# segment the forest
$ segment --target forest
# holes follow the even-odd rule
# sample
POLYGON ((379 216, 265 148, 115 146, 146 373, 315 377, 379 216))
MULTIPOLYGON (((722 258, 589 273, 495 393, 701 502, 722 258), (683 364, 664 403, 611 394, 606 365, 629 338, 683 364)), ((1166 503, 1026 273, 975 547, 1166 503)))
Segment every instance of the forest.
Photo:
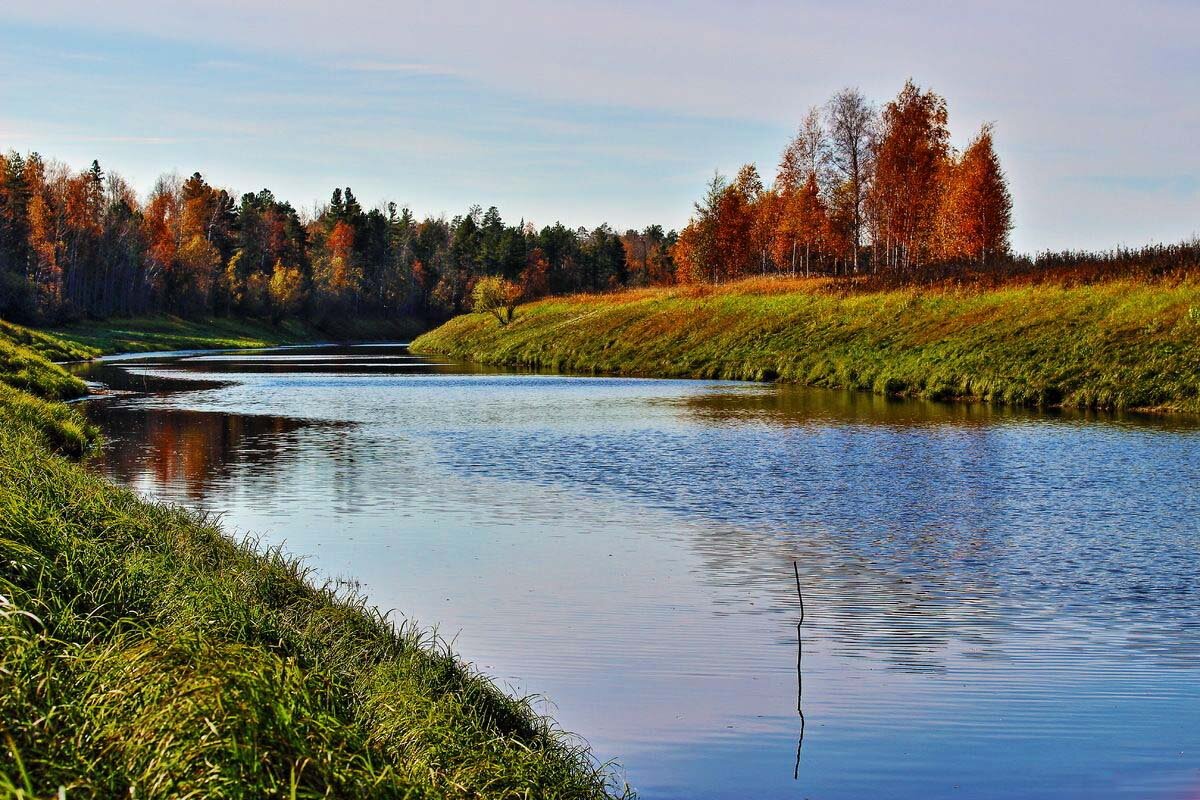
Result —
POLYGON ((170 313, 186 317, 227 316, 267 319, 407 316, 436 321, 470 309, 479 280, 493 275, 509 302, 562 294, 681 283, 720 283, 756 275, 827 275, 867 285, 920 283, 931 280, 1010 280, 1016 277, 1158 274, 1196 263, 1200 248, 1194 243, 1132 251, 1022 255, 1011 253, 1012 199, 993 141, 993 126, 986 123, 960 152, 951 145, 947 100, 908 81, 895 99, 878 108, 855 89, 845 89, 804 115, 768 187, 753 164, 742 167, 731 181, 717 172, 680 233, 655 225, 619 233, 605 224, 592 229, 505 223, 496 207, 473 206, 460 216, 419 219, 393 202, 365 210, 349 187, 334 189, 328 203, 304 212, 266 189, 241 195, 210 185, 201 174, 161 176, 144 200, 124 178, 95 161, 80 173, 36 153, 0 155, 0 317, 43 324, 85 319, 170 313))
POLYGON ((466 308, 473 285, 481 276, 496 275, 521 286, 525 297, 671 281, 670 253, 675 238, 656 225, 619 235, 604 224, 592 230, 505 224, 496 208, 473 207, 458 217, 415 219, 410 210, 391 204, 365 211, 349 187, 334 189, 330 201, 308 216, 266 189, 239 197, 207 183, 202 175, 161 177, 143 203, 126 180, 96 162, 78 174, 35 153, 27 154, 0 155, 0 316, 22 322, 60 322, 74 319, 171 313, 183 316, 229 315, 277 319, 299 316, 318 321, 343 314, 443 318, 466 308))

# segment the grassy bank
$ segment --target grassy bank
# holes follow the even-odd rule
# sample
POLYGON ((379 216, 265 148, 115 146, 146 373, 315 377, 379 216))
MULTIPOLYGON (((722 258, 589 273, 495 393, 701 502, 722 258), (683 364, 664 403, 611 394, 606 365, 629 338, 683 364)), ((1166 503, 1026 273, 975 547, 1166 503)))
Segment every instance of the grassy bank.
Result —
POLYGON ((305 568, 281 553, 230 540, 210 518, 146 501, 101 479, 70 459, 95 442, 95 432, 73 408, 54 401, 63 371, 11 337, 3 338, 14 354, 0 366, 0 710, 0 797, 185 797, 591 798, 608 796, 606 774, 575 741, 560 735, 525 702, 510 698, 421 631, 394 627, 358 597, 313 582, 305 568))
POLYGON ((81 323, 49 330, 50 338, 66 343, 67 356, 59 357, 46 353, 56 360, 70 360, 118 353, 169 350, 248 348, 323 341, 409 340, 424 330, 424 324, 414 318, 399 318, 387 320, 363 319, 346 319, 318 325, 297 319, 285 320, 277 324, 259 320, 215 318, 185 320, 177 317, 161 316, 148 318, 118 319, 81 323))
POLYGON ((491 364, 615 374, 792 381, 815 386, 848 388, 940 399, 974 399, 1005 404, 1200 411, 1200 284, 1118 281, 1075 287, 1044 285, 982 290, 937 289, 851 292, 820 280, 755 280, 719 287, 656 289, 547 299, 519 307, 515 320, 505 327, 489 314, 463 315, 413 341, 413 349, 491 364))

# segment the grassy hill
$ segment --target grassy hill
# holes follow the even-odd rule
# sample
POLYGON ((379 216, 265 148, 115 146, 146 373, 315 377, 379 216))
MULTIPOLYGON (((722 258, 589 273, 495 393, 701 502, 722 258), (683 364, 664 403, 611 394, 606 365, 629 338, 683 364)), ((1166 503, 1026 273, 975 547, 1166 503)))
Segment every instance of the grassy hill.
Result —
POLYGON ((921 289, 861 291, 825 280, 757 280, 716 287, 677 287, 547 299, 519 306, 514 321, 504 326, 488 314, 462 315, 413 341, 413 350, 491 364, 630 375, 774 380, 938 399, 969 399, 1006 404, 1200 412, 1200 284, 1193 282, 1112 281, 1082 286, 1039 285, 989 289, 921 289))

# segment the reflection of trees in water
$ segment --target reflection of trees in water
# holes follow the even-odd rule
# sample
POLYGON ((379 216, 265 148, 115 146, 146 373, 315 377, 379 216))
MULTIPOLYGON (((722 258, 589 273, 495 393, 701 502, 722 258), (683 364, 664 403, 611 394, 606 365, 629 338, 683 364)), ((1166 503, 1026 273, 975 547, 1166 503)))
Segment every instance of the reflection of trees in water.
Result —
MULTIPOLYGON (((98 467, 122 483, 136 485, 148 479, 157 486, 178 488, 189 500, 202 501, 214 481, 228 478, 236 469, 251 468, 268 477, 277 473, 271 469, 255 469, 276 465, 288 451, 297 431, 315 424, 330 428, 331 423, 314 423, 281 417, 232 415, 174 409, 147 409, 94 401, 86 406, 88 415, 102 427, 108 438, 105 446, 95 460, 98 467)), ((342 437, 328 437, 334 450, 344 447, 342 437)))
MULTIPOLYGON (((719 612, 782 611, 791 607, 777 576, 798 556, 802 581, 816 604, 818 634, 845 654, 876 658, 907 671, 942 671, 949 644, 979 658, 1014 652, 1013 637, 1061 634, 1072 621, 1101 622, 1115 636, 1129 631, 1129 645, 1171 661, 1197 658, 1197 584, 1192 580, 1195 527, 1166 516, 1154 534, 1123 531, 1116 506, 1094 531, 1080 525, 1092 507, 1067 494, 1043 493, 1044 507, 1022 506, 1024 487, 995 472, 1025 458, 1024 444, 1004 438, 997 423, 1032 419, 1053 428, 1046 416, 978 406, 898 402, 867 394, 742 387, 655 401, 683 408, 689 420, 705 424, 642 431, 490 426, 423 432, 435 444, 439 464, 464 475, 623 494, 698 522, 681 534, 702 558, 705 579, 772 598, 766 606, 726 605, 719 612)), ((422 480, 421 459, 396 452, 396 438, 320 433, 313 426, 336 426, 285 418, 137 408, 119 402, 90 404, 112 439, 102 461, 119 480, 136 484, 138 477, 185 488, 188 499, 201 499, 214 481, 251 473, 265 495, 272 481, 293 481, 296 472, 278 468, 303 447, 304 469, 315 469, 341 514, 388 496, 393 501, 422 480), (319 433, 318 441, 297 442, 303 431, 319 433), (375 498, 363 498, 363 485, 371 485, 375 498)), ((1096 431, 1108 431, 1107 454, 1122 451, 1114 426, 1089 424, 1036 457, 1050 460, 1097 440, 1096 431)), ((1091 631, 1079 634, 1077 647, 1112 647, 1113 641, 1097 643, 1091 631)), ((1183 493, 1175 507, 1195 505, 1195 493, 1183 493)))

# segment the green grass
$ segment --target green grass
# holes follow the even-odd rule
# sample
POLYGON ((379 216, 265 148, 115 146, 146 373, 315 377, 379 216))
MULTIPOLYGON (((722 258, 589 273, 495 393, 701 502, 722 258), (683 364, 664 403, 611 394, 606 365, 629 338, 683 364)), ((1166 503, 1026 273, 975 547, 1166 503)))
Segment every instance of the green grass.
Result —
POLYGON ((64 344, 50 344, 51 337, 6 323, 0 323, 0 383, 49 400, 72 399, 86 395, 86 385, 78 378, 69 374, 59 366, 50 362, 46 353, 57 355, 78 350, 64 344))
MULTIPOLYGON (((395 626, 362 598, 334 584, 316 584, 307 568, 280 551, 230 539, 210 517, 147 501, 102 479, 68 457, 87 451, 97 434, 71 407, 53 401, 55 385, 0 372, 0 718, 0 798, 212 797, 371 798, 603 798, 623 791, 580 741, 559 732, 525 700, 510 697, 456 658, 442 641, 409 625, 395 626)), ((23 375, 52 373, 51 365, 35 352, 10 343, 21 357, 0 364, 23 375)))
POLYGON ((29 349, 52 361, 76 361, 92 358, 99 354, 96 350, 78 343, 70 342, 48 333, 16 325, 0 319, 0 340, 29 349))
POLYGON ((52 795, 61 784, 72 797, 282 796, 315 797, 604 797, 605 776, 578 744, 557 734, 522 701, 511 699, 462 665, 443 645, 413 629, 396 630, 360 598, 310 584, 306 569, 278 552, 233 543, 209 519, 178 509, 147 503, 41 448, 35 437, 20 431, 0 433, 0 555, 5 562, 0 613, 0 787, 29 787, 39 796, 52 795))
POLYGON ((89 353, 86 357, 119 353, 170 350, 251 348, 287 344, 334 340, 351 341, 379 339, 406 340, 421 332, 423 325, 413 318, 398 318, 389 320, 353 319, 330 321, 319 326, 302 320, 290 319, 277 324, 257 320, 218 318, 188 320, 169 316, 82 322, 48 331, 52 336, 81 351, 89 353))
POLYGON ((100 436, 96 427, 90 423, 73 407, 60 403, 49 401, 0 383, 0 425, 18 427, 37 437, 42 447, 54 452, 78 457, 84 455, 99 442, 100 436))
POLYGON ((755 280, 723 287, 662 289, 548 299, 519 307, 515 321, 504 327, 485 314, 463 315, 413 341, 414 350, 493 364, 595 373, 785 381, 939 399, 972 399, 1001 404, 1200 412, 1200 284, 1121 281, 1074 287, 1043 285, 986 290, 911 290, 848 292, 827 282, 755 280))
POLYGON ((319 331, 303 323, 288 321, 278 327, 264 322, 222 318, 187 320, 175 317, 154 317, 83 322, 49 331, 55 337, 98 355, 166 350, 246 348, 268 346, 303 341, 314 341, 323 338, 319 331))

